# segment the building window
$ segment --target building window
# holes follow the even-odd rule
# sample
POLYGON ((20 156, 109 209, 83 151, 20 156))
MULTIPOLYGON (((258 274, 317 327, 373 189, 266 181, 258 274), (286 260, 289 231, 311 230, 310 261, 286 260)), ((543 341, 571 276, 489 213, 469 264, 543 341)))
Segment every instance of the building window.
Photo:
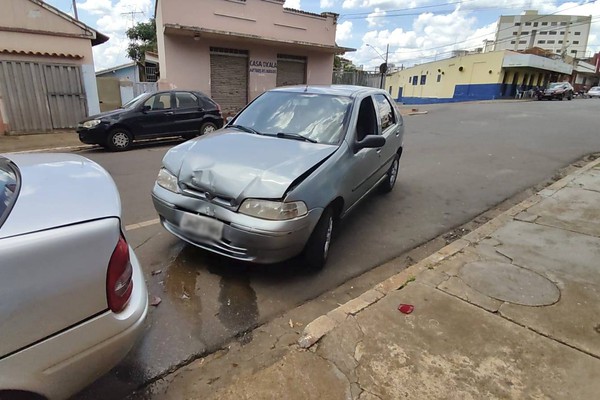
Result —
POLYGON ((425 85, 426 83, 426 75, 421 75, 420 83, 421 85, 425 85))
POLYGON ((548 24, 548 22, 542 22, 541 26, 542 25, 543 26, 547 26, 548 24))
POLYGON ((441 74, 438 74, 437 77, 437 82, 440 82, 441 80, 441 74))
POLYGON ((518 35, 518 33, 519 32, 515 31, 514 30, 513 35, 518 35))
POLYGON ((411 83, 412 83, 412 77, 408 77, 408 82, 411 83))
POLYGON ((529 31, 522 31, 522 35, 528 35, 529 33, 529 31))
POLYGON ((531 26, 531 22, 526 22, 525 25, 527 26, 531 26))
POLYGON ((514 44, 516 43, 516 41, 512 41, 509 43, 514 44))
POLYGON ((413 76, 412 85, 417 85, 418 81, 418 76, 413 76))
POLYGON ((579 45, 579 41, 573 41, 573 44, 577 45, 578 43, 579 45))
POLYGON ((539 39, 538 44, 545 44, 546 41, 544 40, 540 40, 539 39))
POLYGON ((548 32, 542 31, 543 32, 539 32, 540 35, 547 35, 548 32))
POLYGON ((561 22, 560 24, 561 26, 565 26, 568 24, 565 22, 561 22))
POLYGON ((560 35, 564 35, 564 33, 566 32, 562 31, 561 30, 560 35))
POLYGON ((525 44, 528 42, 526 40, 523 40, 519 41, 519 44, 525 44))
POLYGON ((515 25, 515 26, 519 26, 522 24, 520 22, 516 22, 515 25))
POLYGON ((563 42, 564 41, 560 40, 559 39, 558 44, 562 44, 563 42))
POLYGON ((581 35, 581 32, 575 32, 574 35, 579 35, 577 36, 581 35))
POLYGON ((538 26, 538 22, 534 22, 533 26, 536 27, 538 26))
POLYGON ((572 55, 573 54, 576 54, 577 52, 577 50, 571 50, 572 55))
POLYGON ((556 42, 553 40, 548 40, 547 43, 549 44, 553 44, 556 42))
POLYGON ((557 26, 557 22, 551 22, 551 26, 557 26))
POLYGON ((558 33, 555 31, 551 31, 550 30, 549 35, 555 35, 558 33))

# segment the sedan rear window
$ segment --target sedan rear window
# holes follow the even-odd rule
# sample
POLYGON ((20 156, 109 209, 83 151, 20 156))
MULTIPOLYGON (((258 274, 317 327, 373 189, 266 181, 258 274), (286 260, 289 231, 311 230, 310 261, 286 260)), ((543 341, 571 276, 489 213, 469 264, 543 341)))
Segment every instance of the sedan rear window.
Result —
POLYGON ((8 215, 17 195, 18 183, 18 175, 15 167, 6 159, 0 158, 0 227, 8 215))
POLYGON ((285 92, 274 91, 265 93, 248 106, 236 119, 234 124, 242 125, 253 129, 259 133, 268 135, 287 134, 301 135, 319 143, 332 144, 337 144, 343 135, 346 118, 352 101, 350 97, 343 96, 307 93, 285 92))

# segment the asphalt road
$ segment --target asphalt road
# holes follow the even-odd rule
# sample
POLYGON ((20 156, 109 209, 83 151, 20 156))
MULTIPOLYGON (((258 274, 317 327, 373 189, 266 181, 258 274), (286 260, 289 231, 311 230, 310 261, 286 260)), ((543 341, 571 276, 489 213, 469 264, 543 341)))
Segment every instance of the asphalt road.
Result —
MULTIPOLYGON (((419 106, 430 114, 406 117, 405 146, 398 183, 392 194, 371 196, 338 227, 326 269, 317 274, 307 273, 297 260, 267 267, 251 265, 229 260, 183 244, 156 224, 128 231, 126 235, 144 266, 150 296, 160 296, 162 303, 150 311, 145 335, 124 362, 77 397, 81 399, 120 398, 136 387, 164 373, 185 360, 221 347, 234 337, 338 286, 344 282, 414 247, 466 222, 509 197, 550 177, 559 169, 588 153, 600 151, 600 130, 598 124, 599 100, 579 99, 573 101, 469 103, 419 106)), ((126 226, 157 218, 149 195, 163 155, 175 142, 141 146, 126 153, 108 153, 94 150, 81 153, 106 167, 120 188, 126 226)), ((250 333, 243 338, 251 341, 250 333)))

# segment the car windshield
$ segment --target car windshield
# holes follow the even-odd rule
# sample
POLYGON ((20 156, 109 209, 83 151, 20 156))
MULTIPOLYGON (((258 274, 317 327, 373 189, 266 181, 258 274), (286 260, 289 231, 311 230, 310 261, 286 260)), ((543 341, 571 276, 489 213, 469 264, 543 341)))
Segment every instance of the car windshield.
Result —
POLYGON ((120 108, 127 109, 134 108, 138 103, 141 100, 147 97, 148 93, 142 93, 128 102, 121 106, 123 107, 120 108))
POLYGON ((283 139, 302 139, 327 144, 337 144, 342 136, 346 119, 352 99, 344 96, 308 93, 284 92, 274 91, 265 93, 249 105, 231 124, 249 128, 261 134, 277 136, 283 139))
POLYGON ((0 226, 6 215, 5 215, 7 211, 10 203, 15 195, 16 191, 17 183, 17 177, 15 172, 9 165, 5 160, 0 160, 0 226))
POLYGON ((560 88, 564 86, 567 86, 563 83, 550 83, 548 87, 548 89, 556 89, 560 88))

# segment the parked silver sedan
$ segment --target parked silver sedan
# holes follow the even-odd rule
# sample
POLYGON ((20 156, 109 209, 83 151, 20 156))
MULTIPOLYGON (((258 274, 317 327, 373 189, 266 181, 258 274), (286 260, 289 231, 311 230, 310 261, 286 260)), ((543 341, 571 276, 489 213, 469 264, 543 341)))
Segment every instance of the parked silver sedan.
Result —
POLYGON ((154 204, 164 227, 174 235, 194 245, 231 258, 259 263, 271 263, 281 261, 303 253, 306 263, 313 268, 322 268, 327 258, 335 221, 347 215, 359 201, 375 188, 391 191, 396 181, 400 157, 403 149, 403 121, 392 100, 384 90, 351 86, 299 86, 274 89, 261 95, 244 109, 220 131, 176 146, 166 154, 152 193, 154 204))
POLYGON ((125 356, 141 333, 148 306, 146 286, 137 258, 125 240, 121 230, 121 205, 116 186, 107 172, 98 165, 80 156, 63 154, 0 155, 0 399, 40 398, 57 399, 67 398, 111 369, 125 356))

